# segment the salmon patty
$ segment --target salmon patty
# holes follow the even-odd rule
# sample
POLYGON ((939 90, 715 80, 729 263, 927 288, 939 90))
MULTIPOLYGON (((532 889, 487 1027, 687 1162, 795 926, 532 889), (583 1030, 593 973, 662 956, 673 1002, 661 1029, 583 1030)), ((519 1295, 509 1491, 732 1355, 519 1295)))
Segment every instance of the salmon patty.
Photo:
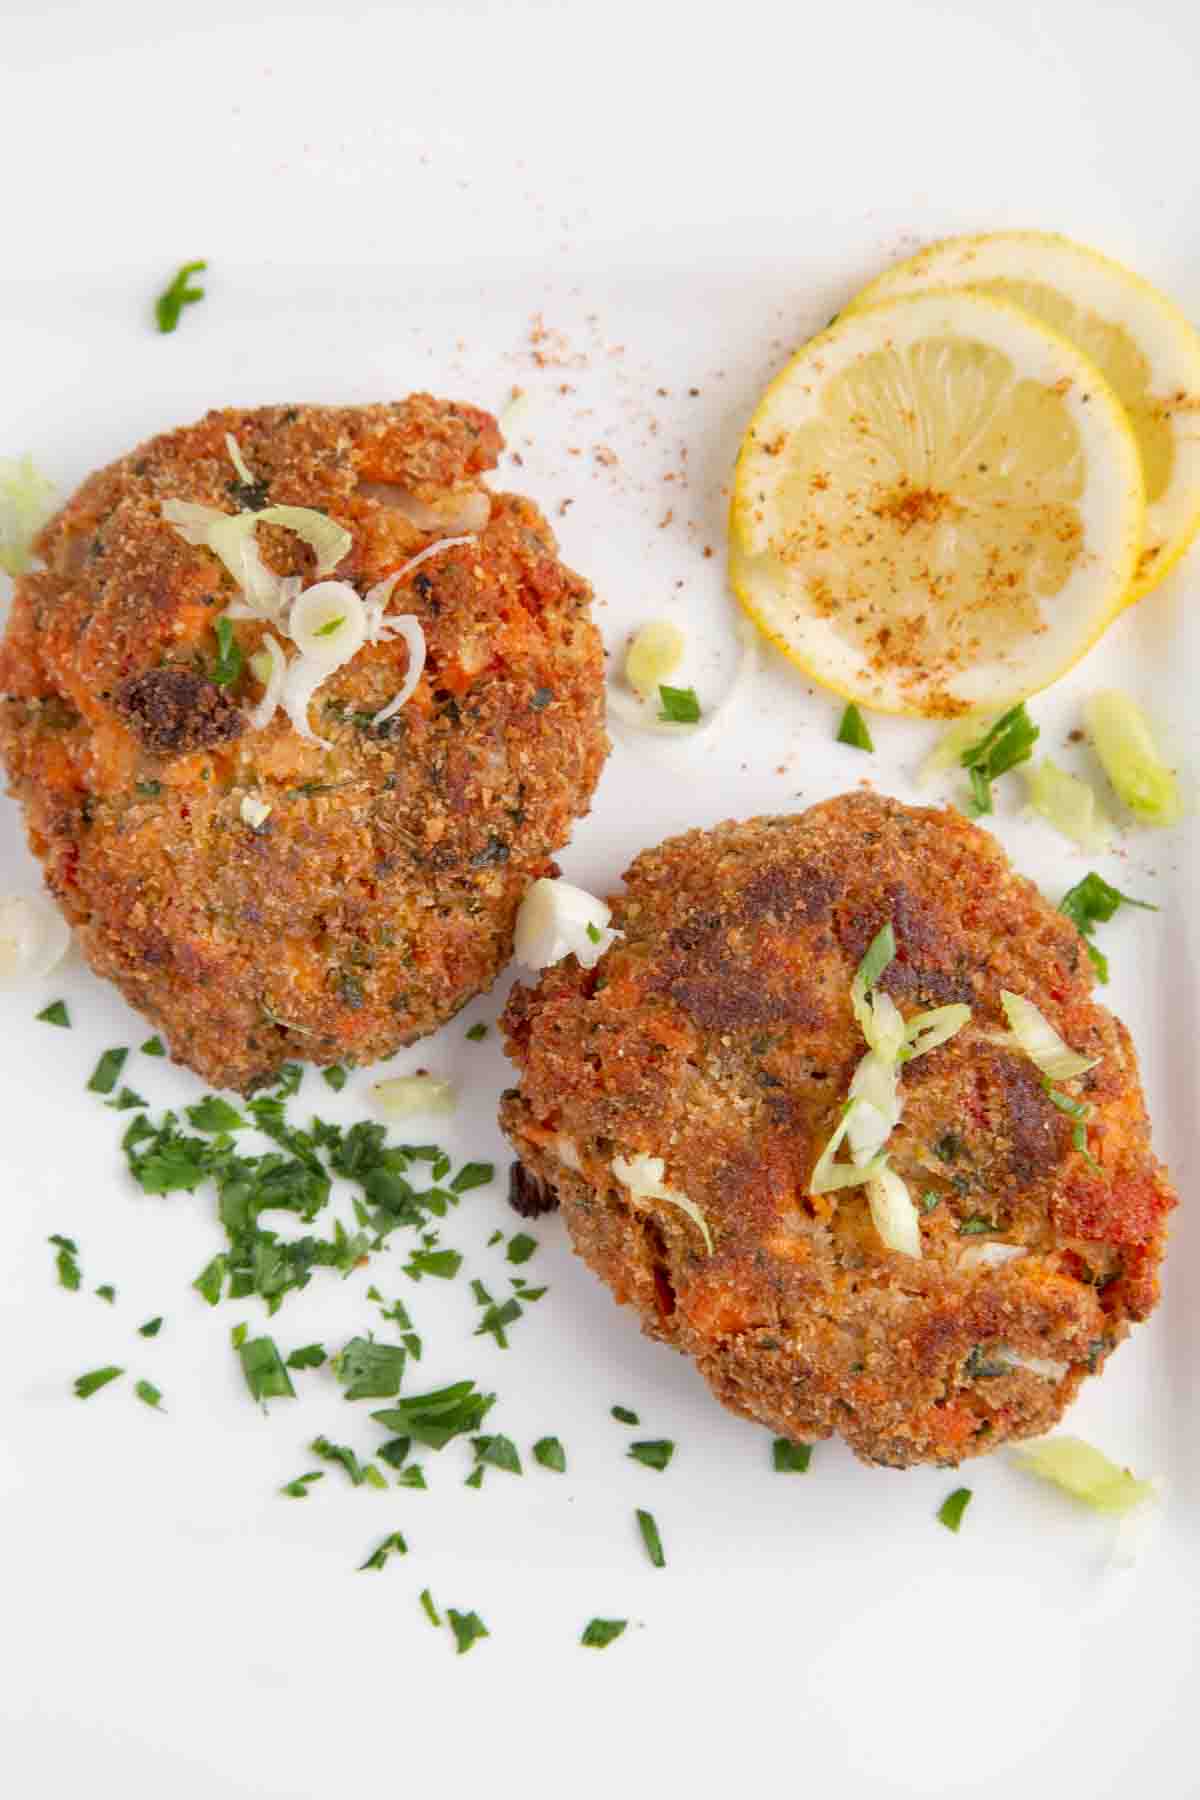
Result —
POLYGON ((612 907, 619 938, 591 971, 569 958, 512 993, 503 1021, 521 1084, 502 1100, 502 1124, 524 1166, 520 1186, 558 1197, 576 1248, 649 1334, 692 1356, 722 1403, 796 1442, 840 1434, 864 1461, 896 1467, 952 1463, 1051 1428, 1084 1381, 1155 1304, 1171 1187, 1153 1153, 1134 1051, 1126 1028, 1090 998, 1094 969, 1075 927, 1011 868, 997 840, 952 810, 916 809, 860 792, 790 817, 766 817, 685 834, 637 857, 612 907), (908 1023, 925 1008, 970 1008, 960 1030, 901 1066, 902 1112, 885 1145, 890 1167, 905 1182, 919 1221, 919 1257, 885 1247, 862 1184, 811 1193, 815 1167, 843 1119, 851 1081, 867 1047, 852 1000, 852 982, 868 948, 890 923, 896 952, 877 983, 908 1023), (1093 1068, 1054 1087, 1010 1033, 1001 991, 1023 996, 1093 1068))
POLYGON ((605 755, 602 646, 590 617, 590 586, 558 561, 554 534, 531 501, 483 486, 503 443, 489 414, 419 394, 392 405, 225 410, 151 441, 89 479, 44 530, 35 549, 46 566, 20 578, 0 659, 0 745, 34 852, 87 957, 166 1036, 174 1056, 214 1083, 247 1091, 296 1058, 324 1064, 381 1058, 437 1027, 491 982, 510 954, 516 907, 586 810, 605 755), (331 575, 354 600, 400 570, 357 654, 322 678, 308 701, 259 721, 270 647, 294 627, 296 592, 316 584, 319 546, 285 522, 253 524, 244 581, 189 526, 184 502, 233 516, 281 506, 314 509, 350 534, 331 575), (414 618, 427 658, 412 697, 388 714, 419 652, 386 618, 414 618), (279 590, 274 612, 254 598, 255 583, 279 590))

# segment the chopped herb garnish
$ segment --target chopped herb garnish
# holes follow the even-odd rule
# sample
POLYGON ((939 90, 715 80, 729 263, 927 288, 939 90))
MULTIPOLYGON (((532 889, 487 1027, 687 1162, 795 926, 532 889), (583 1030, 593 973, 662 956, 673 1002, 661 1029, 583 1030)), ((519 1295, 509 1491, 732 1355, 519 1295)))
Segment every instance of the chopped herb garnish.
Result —
POLYGON ((482 1486, 485 1470, 484 1465, 478 1463, 465 1480, 464 1485, 479 1490, 482 1486))
POLYGON ((492 1304, 488 1306, 473 1335, 493 1335, 498 1346, 502 1349, 509 1347, 505 1328, 522 1316, 523 1309, 519 1301, 513 1296, 501 1304, 492 1304))
POLYGON ((409 1436, 432 1449, 439 1450, 457 1436, 476 1432, 495 1401, 495 1396, 478 1392, 473 1381, 465 1380, 439 1390, 400 1399, 395 1406, 372 1413, 371 1417, 391 1431, 409 1436))
POLYGON ((1100 1176, 1105 1174, 1099 1162, 1090 1154, 1088 1147, 1087 1128, 1085 1122, 1081 1121, 1074 1125, 1072 1132, 1072 1143, 1075 1150, 1081 1154, 1084 1160, 1094 1173, 1100 1176))
POLYGON ((313 631, 313 637, 330 637, 346 623, 346 617, 343 613, 330 619, 313 631))
POLYGON ((156 1316, 137 1328, 139 1334, 146 1338, 156 1337, 161 1329, 164 1321, 162 1316, 156 1316))
POLYGON ((368 1338, 356 1337, 348 1343, 334 1362, 335 1373, 344 1386, 346 1399, 391 1398, 399 1394, 407 1353, 400 1346, 379 1344, 368 1338))
POLYGON ((628 1451, 629 1457, 652 1469, 662 1471, 666 1469, 674 1454, 675 1446, 671 1440, 646 1440, 632 1443, 628 1451))
POLYGON ((78 1263, 78 1247, 73 1239, 57 1234, 52 1234, 47 1241, 58 1247, 56 1266, 60 1285, 70 1291, 77 1291, 81 1283, 81 1274, 78 1263))
POLYGON ((481 1618, 474 1611, 464 1614, 458 1612, 452 1608, 447 1608, 447 1617, 455 1638, 457 1647, 457 1654, 463 1654, 470 1649, 475 1642, 490 1635, 481 1618))
POLYGON ((697 695, 692 688, 682 689, 659 684, 660 703, 659 720, 663 722, 692 724, 700 721, 701 711, 697 695))
POLYGON ((225 616, 216 621, 215 630, 218 647, 218 655, 212 671, 212 680, 219 687, 230 686, 236 681, 243 667, 243 654, 234 636, 233 623, 225 616))
POLYGON ((116 1288, 111 1284, 100 1284, 95 1291, 97 1296, 101 1298, 110 1304, 115 1304, 116 1296, 116 1288))
POLYGON ((345 1086, 348 1078, 347 1071, 341 1065, 335 1064, 321 1070, 322 1078, 333 1091, 340 1092, 345 1086))
POLYGON ((162 1395, 160 1390, 147 1380, 141 1379, 135 1383, 135 1392, 138 1398, 150 1407, 160 1410, 164 1410, 161 1406, 162 1395))
POLYGON ((990 814, 993 810, 991 783, 1001 774, 1029 759, 1034 745, 1040 734, 1040 728, 1030 719, 1023 702, 1001 716, 981 740, 961 752, 960 764, 969 774, 973 813, 990 814))
POLYGON ((378 1452, 379 1459, 395 1469, 400 1469, 408 1456, 411 1445, 411 1437, 396 1437, 383 1444, 378 1452))
POLYGON ((417 1282, 427 1275, 442 1279, 451 1279, 456 1276, 463 1260, 461 1253, 450 1249, 434 1250, 423 1249, 414 1252, 404 1267, 404 1272, 417 1282))
POLYGON ((422 1466, 418 1464, 412 1464, 402 1469, 398 1476, 396 1485, 400 1487, 425 1490, 427 1486, 422 1466))
POLYGON ((487 1247, 492 1247, 503 1240, 503 1232, 498 1229, 492 1233, 487 1241, 487 1247))
POLYGON ((210 1305, 216 1305, 220 1299, 227 1271, 227 1257, 219 1252, 191 1284, 210 1305))
POLYGON ((237 1109, 218 1096, 209 1094, 200 1102, 186 1108, 186 1115, 189 1121, 196 1129, 208 1134, 217 1134, 245 1128, 248 1122, 237 1109))
POLYGON ((652 1514, 638 1508, 636 1515, 641 1537, 649 1559, 653 1566, 660 1569, 666 1567, 666 1560, 658 1527, 652 1514))
POLYGON ((561 1473, 566 1471, 566 1458, 564 1449, 558 1437, 544 1437, 536 1442, 533 1447, 533 1454, 535 1461, 545 1468, 561 1473))
POLYGON ((149 1104, 144 1098, 123 1084, 118 1093, 105 1103, 114 1110, 128 1110, 144 1108, 149 1104))
POLYGON ((996 1231, 999 1227, 993 1221, 978 1215, 973 1215, 959 1222, 958 1229, 959 1235, 980 1235, 996 1231))
POLYGON ((206 271, 207 261, 199 260, 183 265, 155 303, 155 315, 159 332, 164 334, 176 331, 183 307, 204 299, 205 289, 188 285, 191 275, 206 271))
POLYGON ((373 1464, 362 1465, 351 1447, 336 1444, 323 1435, 313 1440, 309 1447, 312 1453, 323 1460, 337 1463, 343 1467, 353 1486, 358 1487, 370 1481, 372 1485, 384 1485, 384 1479, 373 1464), (373 1482, 369 1471, 373 1472, 373 1482))
POLYGON ((511 1265, 522 1265, 531 1258, 537 1248, 537 1240, 524 1233, 517 1233, 510 1239, 506 1251, 506 1259, 511 1265))
POLYGON ((497 1435, 476 1437, 472 1441, 477 1463, 497 1468, 515 1475, 523 1473, 518 1451, 510 1438, 497 1433, 497 1435))
POLYGON ((359 1566, 359 1572, 367 1570, 382 1570, 390 1555, 407 1555, 407 1544, 401 1533, 397 1530, 384 1538, 363 1564, 359 1566))
POLYGON ((812 1449, 810 1445, 797 1443, 782 1438, 776 1438, 773 1443, 772 1454, 773 1467, 776 1472, 807 1472, 811 1461, 812 1449))
POLYGON ((81 1398, 87 1398, 124 1374, 123 1368, 109 1365, 86 1373, 77 1378, 74 1383, 74 1393, 81 1398))
POLYGON ((584 1628, 580 1641, 581 1645, 588 1647, 603 1648, 608 1646, 626 1631, 628 1620, 593 1618, 584 1628))
POLYGON ((59 1027, 70 1028, 71 1022, 66 1004, 61 1000, 57 1000, 51 1003, 36 1015, 36 1019, 59 1027))
POLYGON ((920 1202, 923 1212, 929 1213, 940 1204, 941 1196, 937 1191, 930 1189, 922 1193, 920 1202))
POLYGON ((1107 984, 1109 971, 1107 958, 1091 941, 1097 923, 1108 922, 1123 903, 1144 910, 1159 910, 1150 903, 1142 902, 1116 889, 1094 872, 1090 872, 1063 896, 1058 909, 1072 921, 1085 940, 1085 946, 1101 983, 1107 984))
POLYGON ((635 1412, 621 1405, 614 1405, 611 1409, 611 1416, 619 1422, 633 1426, 640 1424, 640 1418, 635 1412))
POLYGON ((590 942, 594 943, 598 943, 602 941, 602 932, 594 923, 589 921, 586 925, 586 934, 590 942))
POLYGON ((465 1036, 468 1041, 476 1042, 481 1041, 488 1035, 488 1024, 481 1022, 477 1022, 466 1031, 465 1036))
POLYGON ((89 1091, 106 1095, 110 1094, 115 1086, 128 1055, 128 1048, 110 1048, 103 1053, 87 1085, 89 1091))
POLYGON ((963 1516, 972 1496, 972 1490, 964 1487, 954 1490, 944 1501, 937 1514, 938 1519, 946 1528, 955 1533, 959 1531, 963 1516))
POLYGON ((140 1052, 145 1055, 160 1058, 166 1055, 165 1047, 161 1038, 155 1035, 145 1041, 140 1047, 140 1052))
POLYGON ((866 752, 874 752, 874 746, 867 726, 857 705, 850 703, 845 707, 836 734, 836 741, 866 752))
POLYGON ((273 1338, 264 1336, 239 1343, 238 1352, 246 1383, 253 1398, 264 1404, 270 1398, 295 1397, 295 1390, 273 1338))
POLYGON ((469 1162, 461 1168, 450 1183, 451 1190, 456 1194, 462 1194, 476 1187, 490 1183, 494 1177, 494 1167, 491 1163, 469 1162))
POLYGON ((324 1478, 325 1471, 319 1470, 308 1472, 283 1485, 280 1490, 282 1494, 289 1497, 302 1498, 308 1497, 309 1489, 312 1483, 324 1478))
POLYGON ((420 1604, 432 1626, 440 1628, 442 1621, 432 1597, 430 1589, 426 1588, 421 1593, 419 1597, 420 1604))
POLYGON ((323 1345, 315 1343, 295 1349, 286 1359, 286 1366, 290 1369, 308 1369, 322 1366, 327 1359, 327 1353, 323 1345))

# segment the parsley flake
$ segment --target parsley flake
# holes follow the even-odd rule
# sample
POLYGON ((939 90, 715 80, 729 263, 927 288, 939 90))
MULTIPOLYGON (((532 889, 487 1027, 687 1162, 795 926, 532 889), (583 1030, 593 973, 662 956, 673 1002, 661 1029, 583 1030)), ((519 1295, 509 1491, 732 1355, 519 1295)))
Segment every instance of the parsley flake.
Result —
POLYGON ((432 1597, 430 1589, 426 1588, 421 1593, 419 1597, 420 1604, 430 1624, 436 1628, 441 1628, 442 1621, 432 1597))
POLYGON ((161 1407, 162 1393, 155 1385, 144 1379, 139 1379, 135 1385, 135 1393, 142 1402, 156 1410, 166 1410, 161 1407))
POLYGON ((104 1095, 111 1094, 128 1056, 128 1048, 110 1048, 102 1054, 92 1075, 87 1083, 87 1090, 104 1095))
POLYGON ((636 1516, 641 1537, 648 1557, 653 1567, 660 1569, 666 1567, 666 1560, 658 1527, 653 1515, 646 1511, 637 1509, 636 1516))
POLYGON ((76 1396, 85 1399, 124 1374, 124 1368, 110 1365, 86 1373, 76 1378, 73 1385, 76 1396))
POLYGON ((1113 887, 1095 872, 1090 872, 1063 895, 1058 910, 1069 917, 1085 940, 1085 946, 1101 984, 1108 984, 1109 966, 1106 957, 1091 940, 1097 923, 1107 922, 1123 904, 1146 910, 1159 910, 1154 905, 1134 898, 1113 887))
POLYGON ((937 1518, 946 1528, 955 1533, 959 1531, 963 1516, 972 1497, 972 1490, 964 1486, 955 1490, 948 1496, 939 1509, 937 1518))
POLYGON ((155 1035, 145 1041, 140 1047, 141 1054, 160 1058, 166 1056, 166 1050, 162 1040, 159 1036, 155 1035))
POLYGON ((58 1027, 71 1028, 71 1022, 66 1004, 60 999, 51 1003, 41 1011, 35 1015, 37 1021, 44 1022, 58 1027))
POLYGON ((621 1405, 614 1405, 611 1409, 611 1416, 619 1422, 633 1426, 640 1425, 640 1418, 635 1412, 621 1405))
POLYGON ((558 1437, 549 1436, 538 1440, 533 1446, 533 1457, 538 1464, 552 1471, 562 1473, 566 1471, 566 1454, 558 1437))
POLYGON ((522 1316, 524 1310, 516 1297, 511 1297, 499 1305, 494 1303, 488 1306, 476 1328, 474 1335, 493 1335, 499 1348, 504 1349, 508 1347, 506 1328, 522 1316))
POLYGON ((425 1490, 427 1486, 421 1464, 412 1464, 399 1471, 396 1486, 420 1490, 425 1490))
POLYGON ((693 688, 677 688, 659 684, 660 708, 658 717, 661 722, 688 724, 698 723, 702 715, 698 698, 693 688))
POLYGON ((517 1233, 510 1239, 506 1251, 506 1260, 512 1265, 521 1265, 528 1261, 537 1249, 537 1240, 525 1233, 517 1233))
POLYGON ((208 1134, 219 1134, 245 1128, 248 1122, 237 1109, 218 1096, 209 1094, 200 1102, 186 1108, 186 1115, 190 1123, 198 1130, 208 1134))
POLYGON ((416 1282, 426 1275, 448 1280, 456 1276, 463 1260, 461 1253, 450 1249, 434 1250, 421 1250, 414 1252, 404 1267, 404 1273, 416 1282))
POLYGON ((345 1399, 352 1400, 395 1397, 399 1392, 407 1353, 400 1346, 379 1344, 370 1338, 356 1337, 349 1341, 334 1362, 335 1373, 345 1389, 345 1399))
POLYGON ((603 1619, 598 1617, 590 1620, 583 1630, 580 1640, 582 1646, 601 1649, 607 1647, 624 1633, 627 1628, 628 1620, 603 1619))
POLYGON ((777 1437, 773 1442, 772 1453, 773 1467, 776 1472, 808 1472, 813 1448, 809 1445, 795 1442, 777 1437))
POLYGON ((287 1497, 302 1498, 308 1497, 310 1487, 312 1483, 324 1478, 325 1470, 307 1472, 283 1485, 279 1491, 287 1497))
POLYGON ((290 1353, 286 1360, 286 1367, 290 1369, 308 1369, 322 1366, 327 1359, 327 1353, 323 1345, 314 1343, 299 1348, 290 1353))
POLYGON ((497 1435, 475 1437, 472 1441, 477 1463, 497 1468, 515 1475, 523 1473, 518 1451, 510 1438, 497 1433, 497 1435))
POLYGON ((81 1283, 81 1273, 78 1263, 78 1247, 72 1238, 53 1233, 48 1239, 51 1244, 57 1246, 56 1267, 60 1286, 70 1291, 77 1291, 81 1283))
POLYGON ((381 1570, 391 1555, 407 1555, 407 1543, 400 1532, 396 1531, 390 1534, 381 1541, 363 1564, 359 1566, 359 1572, 367 1570, 381 1570))
POLYGON ((850 702, 845 708, 840 721, 836 735, 836 742, 870 753, 874 752, 874 745, 867 726, 857 705, 850 702))
POLYGON ((477 1042, 487 1038, 489 1026, 483 1022, 477 1022, 466 1031, 465 1035, 466 1041, 477 1042))
POLYGON ((452 1192, 460 1195, 477 1187, 490 1183, 494 1177, 494 1164, 470 1161, 461 1168, 450 1183, 452 1192))
POLYGON ((95 1291, 97 1296, 101 1298, 111 1305, 116 1303, 116 1290, 114 1285, 105 1283, 98 1286, 95 1291))
POLYGON ((996 1231, 998 1227, 993 1221, 978 1215, 973 1215, 959 1222, 958 1231, 959 1235, 980 1235, 996 1231))
POLYGON ((998 776, 1028 759, 1041 730, 1030 718, 1023 702, 1001 716, 981 739, 960 753, 960 764, 968 773, 971 789, 971 809, 976 815, 993 813, 991 784, 998 776))
POLYGON ((674 1454, 675 1444, 669 1440, 646 1440, 632 1443, 627 1453, 629 1457, 648 1467, 661 1472, 667 1468, 674 1454))
POLYGON ((264 1405, 269 1398, 295 1397, 295 1390, 273 1338, 264 1336, 238 1343, 238 1353, 245 1380, 253 1399, 264 1405))
POLYGON ((183 264, 155 303, 155 316, 159 332, 165 334, 174 332, 178 325, 182 309, 203 299, 206 291, 202 288, 188 285, 191 275, 206 272, 207 263, 204 259, 183 264))
POLYGON ((221 617, 216 621, 215 630, 218 648, 217 658, 212 671, 212 681, 219 687, 229 686, 236 682, 243 668, 243 654, 234 636, 233 624, 228 617, 221 617))
POLYGON ((309 1447, 312 1453, 323 1460, 338 1463, 345 1471, 353 1486, 358 1487, 370 1482, 371 1485, 383 1485, 383 1478, 373 1464, 362 1464, 352 1449, 347 1446, 336 1444, 323 1435, 313 1440, 309 1447))
POLYGON ((164 1321, 162 1316, 156 1316, 137 1328, 139 1334, 146 1338, 152 1338, 157 1336, 161 1329, 164 1321))
POLYGON ((423 1395, 401 1398, 394 1407, 372 1412, 372 1418, 389 1430, 408 1436, 431 1449, 440 1450, 455 1437, 476 1432, 495 1401, 496 1395, 478 1393, 472 1380, 465 1380, 423 1395))
POLYGON ((457 1655, 465 1654, 477 1641, 490 1635, 482 1620, 476 1612, 461 1613, 452 1608, 447 1608, 447 1617, 456 1641, 457 1655))
POLYGON ((322 1077, 328 1086, 335 1092, 340 1092, 345 1087, 348 1077, 347 1072, 344 1067, 338 1064, 334 1064, 321 1070, 322 1077))

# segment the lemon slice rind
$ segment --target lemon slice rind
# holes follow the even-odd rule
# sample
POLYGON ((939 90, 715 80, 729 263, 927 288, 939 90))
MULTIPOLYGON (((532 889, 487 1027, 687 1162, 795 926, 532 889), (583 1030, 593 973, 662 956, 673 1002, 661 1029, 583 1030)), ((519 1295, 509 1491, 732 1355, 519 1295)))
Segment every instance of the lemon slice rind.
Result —
POLYGON ((976 288, 1024 307, 1094 360, 1129 412, 1143 456, 1147 490, 1145 538, 1125 604, 1133 603, 1159 584, 1200 532, 1200 336, 1180 310, 1143 278, 1116 261, 1057 234, 1030 231, 963 236, 937 242, 879 276, 850 302, 847 312, 937 287, 976 288), (1036 288, 1055 290, 1048 296, 1031 291, 1036 288))
POLYGON ((1093 364, 1070 343, 1015 306, 971 291, 944 288, 845 313, 799 351, 769 386, 755 413, 739 454, 731 506, 730 577, 740 602, 769 640, 815 681, 876 711, 924 716, 948 716, 985 707, 999 711, 1049 685, 1082 657, 1120 610, 1131 582, 1141 544, 1144 493, 1139 452, 1124 410, 1093 364), (1085 450, 1086 480, 1079 504, 1083 549, 1071 574, 1029 634, 1000 653, 979 652, 933 678, 895 658, 872 656, 848 634, 836 608, 818 611, 807 585, 788 569, 777 553, 789 530, 777 502, 788 434, 820 420, 822 395, 829 383, 881 349, 903 354, 931 340, 981 345, 1008 358, 1018 381, 1035 383, 1057 395, 1085 450))

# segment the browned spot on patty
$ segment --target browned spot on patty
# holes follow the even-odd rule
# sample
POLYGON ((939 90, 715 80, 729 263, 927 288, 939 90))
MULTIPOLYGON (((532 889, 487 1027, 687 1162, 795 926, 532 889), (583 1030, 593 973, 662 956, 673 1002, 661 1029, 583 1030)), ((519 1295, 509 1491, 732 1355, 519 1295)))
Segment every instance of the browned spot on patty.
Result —
POLYGON ((247 727, 243 713, 212 681, 192 671, 177 667, 162 667, 123 681, 114 694, 114 706, 150 754, 165 756, 189 752, 237 739, 247 727))

